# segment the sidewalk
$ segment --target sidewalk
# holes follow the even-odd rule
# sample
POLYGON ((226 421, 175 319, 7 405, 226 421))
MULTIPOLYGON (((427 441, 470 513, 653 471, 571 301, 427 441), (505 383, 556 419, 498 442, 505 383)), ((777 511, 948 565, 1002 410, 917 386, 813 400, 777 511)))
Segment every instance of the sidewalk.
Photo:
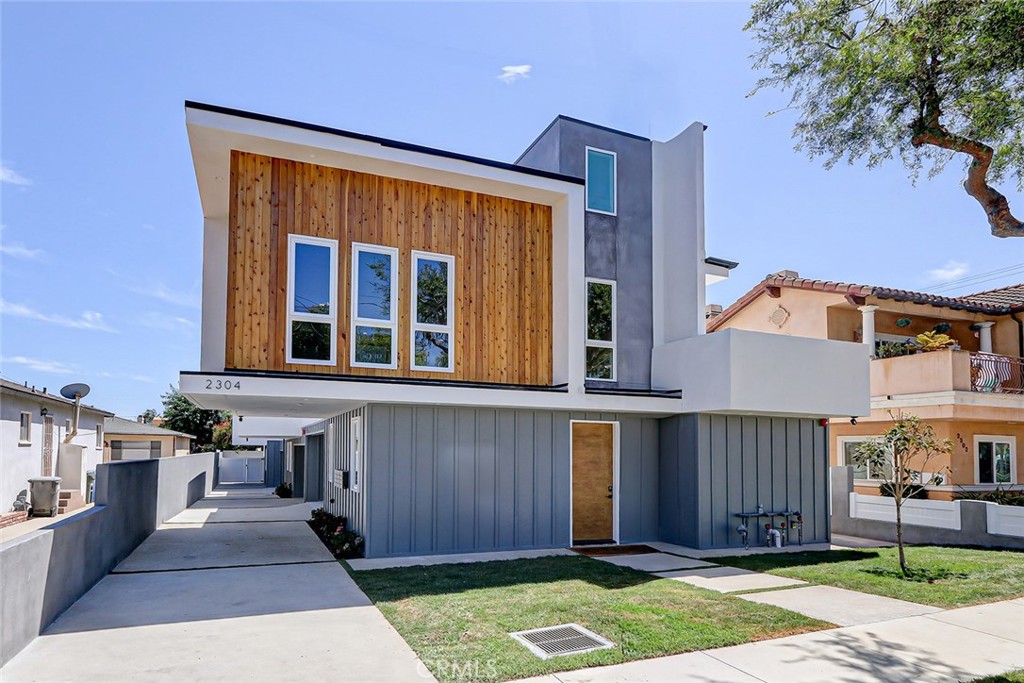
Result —
POLYGON ((688 681, 713 683, 818 683, 823 681, 860 683, 957 682, 1024 668, 1024 598, 946 611, 934 607, 795 580, 713 564, 665 552, 655 554, 599 557, 595 559, 652 573, 657 576, 724 593, 743 592, 736 598, 770 604, 840 625, 840 628, 723 648, 523 679, 520 683, 671 683, 688 681))
POLYGON ((132 683, 181 681, 266 682, 289 680, 433 681, 412 651, 305 524, 312 505, 278 498, 263 489, 217 490, 164 525, 0 671, 2 683, 77 681, 132 683))

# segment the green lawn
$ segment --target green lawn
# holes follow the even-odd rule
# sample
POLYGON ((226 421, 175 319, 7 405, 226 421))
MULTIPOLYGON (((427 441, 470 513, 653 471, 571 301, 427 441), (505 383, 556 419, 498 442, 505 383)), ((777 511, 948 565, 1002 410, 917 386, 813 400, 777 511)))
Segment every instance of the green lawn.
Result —
POLYGON ((355 580, 441 681, 468 680, 504 680, 742 643, 827 628, 829 624, 771 606, 760 605, 585 557, 562 556, 536 559, 351 572, 355 580), (510 632, 565 623, 577 623, 615 642, 613 650, 541 660, 509 636, 510 632))
POLYGON ((811 583, 833 586, 946 608, 959 607, 1024 596, 1024 556, 1023 552, 922 546, 906 547, 908 563, 915 575, 909 581, 900 574, 896 548, 849 549, 813 552, 739 556, 713 559, 718 563, 805 580, 811 583))
POLYGON ((1003 674, 976 679, 973 680, 969 683, 1024 683, 1024 670, 1017 670, 1003 674))

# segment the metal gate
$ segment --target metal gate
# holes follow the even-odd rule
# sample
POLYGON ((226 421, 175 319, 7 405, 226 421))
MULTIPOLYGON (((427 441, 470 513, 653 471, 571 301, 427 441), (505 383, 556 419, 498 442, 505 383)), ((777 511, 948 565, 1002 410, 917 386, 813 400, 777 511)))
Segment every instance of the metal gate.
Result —
POLYGON ((219 458, 219 483, 263 484, 264 480, 264 453, 260 451, 221 451, 219 458))

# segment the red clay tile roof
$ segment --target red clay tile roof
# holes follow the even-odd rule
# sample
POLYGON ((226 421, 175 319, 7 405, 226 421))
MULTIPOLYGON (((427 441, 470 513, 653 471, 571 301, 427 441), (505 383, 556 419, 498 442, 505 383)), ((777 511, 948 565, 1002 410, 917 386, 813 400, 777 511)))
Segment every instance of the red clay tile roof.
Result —
POLYGON ((962 300, 978 304, 993 305, 1017 309, 1024 306, 1024 283, 1018 284, 959 297, 962 300))
POLYGON ((718 315, 708 321, 707 331, 713 332, 770 288, 786 287, 842 294, 857 297, 873 296, 877 298, 924 304, 960 310, 998 315, 1024 310, 1024 283, 985 292, 958 297, 952 297, 876 286, 775 275, 770 275, 718 315))

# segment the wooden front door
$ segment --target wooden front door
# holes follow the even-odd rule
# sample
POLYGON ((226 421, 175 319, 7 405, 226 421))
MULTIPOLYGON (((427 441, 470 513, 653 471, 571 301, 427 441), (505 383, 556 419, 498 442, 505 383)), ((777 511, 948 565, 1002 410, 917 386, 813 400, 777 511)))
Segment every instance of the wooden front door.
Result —
POLYGON ((612 542, 613 538, 613 464, 615 428, 613 423, 572 423, 572 498, 573 542, 600 541, 612 542))

